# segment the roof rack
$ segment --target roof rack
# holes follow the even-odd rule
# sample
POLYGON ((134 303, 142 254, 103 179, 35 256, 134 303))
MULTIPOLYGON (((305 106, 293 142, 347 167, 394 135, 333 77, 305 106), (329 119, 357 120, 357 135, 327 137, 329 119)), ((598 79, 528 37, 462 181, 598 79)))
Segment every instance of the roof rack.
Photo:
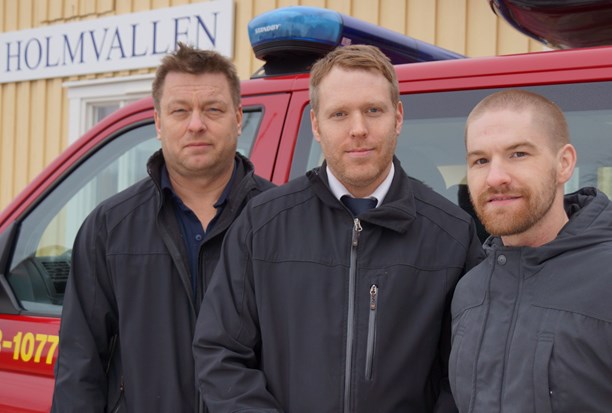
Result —
POLYGON ((251 44, 256 57, 265 62, 264 66, 251 77, 261 77, 308 72, 312 64, 318 59, 337 47, 353 44, 370 44, 378 47, 389 57, 393 64, 411 63, 436 60, 458 59, 464 56, 419 40, 328 9, 303 6, 291 6, 270 11, 255 17, 248 23, 248 32, 251 44))

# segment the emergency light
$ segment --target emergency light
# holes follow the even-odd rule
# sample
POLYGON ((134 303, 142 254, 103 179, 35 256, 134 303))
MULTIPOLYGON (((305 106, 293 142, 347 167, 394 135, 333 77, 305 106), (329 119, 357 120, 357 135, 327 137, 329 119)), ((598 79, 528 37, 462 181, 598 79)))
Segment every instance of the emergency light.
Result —
POLYGON ((266 62, 263 69, 266 75, 301 72, 307 72, 314 61, 337 47, 355 44, 367 44, 376 46, 390 58, 393 64, 413 63, 417 62, 463 58, 464 56, 416 39, 328 9, 303 6, 291 6, 270 11, 255 17, 248 23, 248 32, 252 48, 257 58, 266 62))

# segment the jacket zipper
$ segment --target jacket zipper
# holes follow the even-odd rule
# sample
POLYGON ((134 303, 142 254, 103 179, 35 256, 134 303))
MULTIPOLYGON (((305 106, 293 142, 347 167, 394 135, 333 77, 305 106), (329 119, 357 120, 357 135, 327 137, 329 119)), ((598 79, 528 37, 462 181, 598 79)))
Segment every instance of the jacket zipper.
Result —
MULTIPOLYGON (((507 370, 506 367, 508 363, 508 358, 513 337, 517 321, 518 316, 518 312, 521 305, 523 285, 523 276, 522 271, 519 271, 518 283, 518 290, 516 298, 514 305, 510 326, 507 337, 505 345, 505 350, 503 364, 503 369, 504 373, 501 380, 501 387, 502 391, 505 387, 506 377, 507 370)), ((501 403, 502 397, 500 397, 500 410, 499 408, 500 413, 504 410, 501 403)))
POLYGON ((357 247, 359 239, 359 235, 362 229, 359 219, 355 218, 352 234, 352 238, 350 258, 349 278, 348 299, 346 343, 345 368, 344 403, 343 412, 350 412, 350 397, 352 362, 353 340, 354 330, 353 326, 354 324, 356 277, 357 247))
POLYGON ((110 409, 111 413, 116 413, 119 411, 120 405, 124 395, 124 385, 123 376, 121 376, 120 385, 119 391, 120 390, 119 396, 116 402, 111 410, 110 409))
POLYGON ((370 288, 369 301, 369 314, 368 327, 367 342, 366 361, 365 374, 366 380, 372 380, 372 372, 374 349, 376 337, 376 323, 377 315, 379 290, 377 285, 373 284, 370 288))

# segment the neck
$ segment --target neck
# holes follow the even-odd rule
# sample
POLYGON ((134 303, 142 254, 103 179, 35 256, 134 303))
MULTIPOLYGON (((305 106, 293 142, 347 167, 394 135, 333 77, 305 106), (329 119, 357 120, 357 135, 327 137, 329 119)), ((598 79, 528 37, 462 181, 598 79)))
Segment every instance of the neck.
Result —
POLYGON ((169 170, 169 176, 173 189, 183 202, 191 209, 198 209, 197 205, 213 205, 219 198, 232 176, 234 166, 233 162, 228 166, 215 175, 185 176, 169 170))

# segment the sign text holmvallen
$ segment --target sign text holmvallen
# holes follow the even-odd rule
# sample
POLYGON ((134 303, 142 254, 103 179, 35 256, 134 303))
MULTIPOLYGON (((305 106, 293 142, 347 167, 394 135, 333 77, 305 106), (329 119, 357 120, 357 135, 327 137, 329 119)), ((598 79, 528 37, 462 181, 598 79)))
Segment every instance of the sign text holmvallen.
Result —
POLYGON ((124 70, 153 67, 158 65, 162 56, 175 49, 179 41, 204 49, 213 49, 232 58, 234 25, 234 9, 233 0, 215 0, 187 5, 71 23, 6 33, 0 33, 0 83, 124 70))

